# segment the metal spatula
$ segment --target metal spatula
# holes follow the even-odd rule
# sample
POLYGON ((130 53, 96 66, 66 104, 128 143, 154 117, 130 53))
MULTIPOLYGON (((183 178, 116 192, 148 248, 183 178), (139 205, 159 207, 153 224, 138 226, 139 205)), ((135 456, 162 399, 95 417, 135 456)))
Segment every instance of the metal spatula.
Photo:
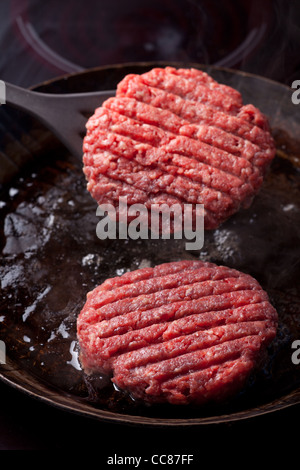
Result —
POLYGON ((57 136, 73 155, 82 158, 82 144, 85 133, 85 125, 89 116, 93 114, 94 110, 101 105, 108 98, 115 95, 115 90, 82 93, 62 94, 49 94, 29 90, 1 81, 1 98, 0 103, 13 106, 29 113, 38 119, 57 136))

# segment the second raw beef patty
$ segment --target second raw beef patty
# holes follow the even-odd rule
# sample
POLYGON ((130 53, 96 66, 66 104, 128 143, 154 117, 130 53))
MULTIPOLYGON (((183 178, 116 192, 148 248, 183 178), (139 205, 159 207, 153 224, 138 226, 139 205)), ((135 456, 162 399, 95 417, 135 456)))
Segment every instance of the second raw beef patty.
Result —
POLYGON ((83 147, 84 172, 88 181, 87 187, 94 199, 100 204, 111 203, 118 209, 119 198, 126 196, 128 205, 140 203, 150 210, 152 204, 205 204, 205 229, 214 229, 242 207, 248 207, 261 186, 265 172, 275 155, 275 148, 266 117, 252 104, 243 105, 240 93, 232 88, 218 83, 207 74, 195 69, 178 69, 168 67, 153 69, 141 75, 129 74, 118 84, 116 96, 105 101, 88 121, 83 147))
POLYGON ((168 402, 173 404, 202 403, 225 399, 241 389, 253 368, 257 365, 262 353, 276 334, 277 312, 270 303, 267 294, 253 278, 236 270, 206 262, 188 260, 162 264, 152 268, 143 268, 106 281, 88 294, 86 302, 77 320, 77 332, 80 348, 80 362, 87 373, 104 373, 112 375, 112 381, 120 388, 128 392, 135 398, 150 402, 168 402))

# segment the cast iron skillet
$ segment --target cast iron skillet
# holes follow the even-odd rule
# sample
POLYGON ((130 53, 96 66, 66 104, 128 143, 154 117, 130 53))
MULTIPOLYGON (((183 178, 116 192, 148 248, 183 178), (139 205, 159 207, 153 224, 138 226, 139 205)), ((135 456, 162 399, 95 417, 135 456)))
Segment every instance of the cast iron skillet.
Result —
MULTIPOLYGON (((257 76, 220 68, 177 63, 170 65, 202 68, 218 80, 241 90, 245 103, 252 103, 260 108, 269 118, 278 151, 260 192, 249 209, 239 212, 217 230, 206 233, 204 247, 199 251, 185 251, 185 240, 99 240, 96 235, 96 204, 87 192, 81 162, 71 156, 51 133, 32 118, 7 106, 0 109, 0 174, 2 189, 0 200, 1 224, 1 277, 0 338, 6 345, 6 364, 0 365, 0 379, 17 389, 54 406, 102 420, 140 425, 186 426, 229 422, 276 411, 300 403, 300 367, 297 363, 297 349, 293 349, 300 337, 300 288, 300 244, 300 143, 299 139, 300 109, 291 102, 292 91, 286 86, 257 76), (198 258, 237 268, 254 276, 268 293, 279 314, 278 334, 259 367, 250 377, 246 387, 237 397, 221 406, 192 407, 162 406, 144 406, 114 388, 106 377, 86 378, 78 363, 76 335, 76 318, 85 301, 86 293, 107 278, 141 267, 184 258, 198 258)), ((57 93, 112 89, 128 73, 141 73, 155 66, 168 65, 164 63, 140 63, 102 67, 50 81, 36 87, 40 91, 57 93)))

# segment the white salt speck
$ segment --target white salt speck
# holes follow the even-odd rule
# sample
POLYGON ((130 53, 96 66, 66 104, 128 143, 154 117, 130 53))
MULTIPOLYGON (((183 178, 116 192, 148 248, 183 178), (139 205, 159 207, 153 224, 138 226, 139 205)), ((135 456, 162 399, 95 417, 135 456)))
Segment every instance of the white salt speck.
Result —
POLYGON ((61 323, 61 324, 58 329, 58 331, 61 335, 64 338, 68 338, 69 336, 69 334, 66 327, 64 323, 61 323))
POLYGON ((99 266, 103 258, 100 256, 96 254, 90 254, 92 253, 88 254, 82 258, 82 266, 92 265, 95 264, 98 266, 99 266))
POLYGON ((82 369, 78 360, 78 353, 76 349, 76 341, 72 341, 70 347, 69 351, 72 357, 73 358, 69 361, 66 362, 71 365, 75 368, 75 369, 80 370, 82 369))
POLYGON ((121 269, 117 269, 116 272, 117 275, 121 275, 124 274, 125 270, 124 268, 119 268, 121 269))
POLYGON ((146 259, 142 259, 138 267, 140 269, 148 267, 151 267, 151 261, 146 259))
POLYGON ((56 336, 54 332, 51 332, 51 334, 47 341, 48 342, 52 341, 56 336))
POLYGON ((37 297, 33 304, 27 307, 26 308, 22 316, 23 321, 25 322, 30 314, 34 311, 36 307, 38 302, 45 296, 46 296, 51 289, 50 285, 49 287, 48 285, 37 297))
POLYGON ((282 207, 283 211, 287 212, 292 210, 296 208, 297 207, 293 204, 288 204, 282 207))
POLYGON ((42 204, 45 203, 45 197, 43 196, 39 196, 37 200, 38 204, 42 204))
POLYGON ((237 253, 239 249, 239 242, 237 237, 235 233, 225 229, 217 229, 214 234, 214 238, 218 252, 221 253, 224 259, 229 259, 237 253))
POLYGON ((49 227, 52 227, 55 219, 55 216, 52 214, 51 213, 47 219, 46 225, 49 227))
POLYGON ((89 254, 85 256, 82 259, 82 264, 83 266, 90 265, 94 262, 93 261, 94 255, 93 254, 89 254))
POLYGON ((14 197, 19 192, 18 189, 14 188, 10 188, 9 191, 9 195, 10 197, 14 197))

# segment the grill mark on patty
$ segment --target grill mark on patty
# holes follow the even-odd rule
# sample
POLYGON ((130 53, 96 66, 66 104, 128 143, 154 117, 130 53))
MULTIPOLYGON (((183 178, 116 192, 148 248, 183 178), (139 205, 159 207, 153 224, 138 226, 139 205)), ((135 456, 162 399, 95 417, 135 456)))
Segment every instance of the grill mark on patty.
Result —
MULTIPOLYGON (((244 119, 240 119, 239 116, 235 116, 229 115, 224 112, 211 109, 208 104, 204 104, 185 99, 173 93, 168 92, 165 90, 145 85, 139 75, 133 75, 130 81, 127 77, 117 85, 117 97, 128 97, 133 98, 140 102, 148 104, 160 109, 167 110, 182 119, 187 121, 191 124, 195 125, 195 123, 208 125, 213 128, 220 129, 229 134, 249 142, 258 147, 257 150, 268 149, 270 144, 273 144, 273 140, 269 134, 269 127, 264 117, 260 112, 260 117, 263 122, 260 127, 245 119, 247 114, 244 115, 244 119)), ((252 110, 259 114, 259 112, 256 108, 252 110)), ((242 106, 241 111, 244 108, 249 109, 247 106, 242 106)))
MULTIPOLYGON (((233 196, 222 188, 226 183, 229 187, 230 183, 223 180, 221 175, 207 173, 203 176, 200 172, 197 182, 197 174, 194 169, 194 173, 191 178, 185 174, 180 174, 176 173, 180 167, 173 165, 166 165, 176 174, 170 172, 160 164, 153 168, 143 165, 136 161, 131 161, 113 153, 108 153, 97 152, 97 164, 90 166, 96 170, 91 174, 95 177, 102 174, 116 181, 122 181, 138 189, 151 194, 155 194, 164 191, 168 194, 178 197, 182 202, 191 203, 199 203, 203 202, 203 195, 201 190, 207 189, 210 194, 214 197, 214 201, 219 205, 227 202, 226 208, 237 205, 233 203, 233 196), (211 180, 213 183, 212 187, 206 186, 211 180), (220 201, 221 197, 220 192, 224 200, 220 201)), ((230 188, 231 193, 241 191, 245 188, 238 187, 230 188)), ((213 207, 206 202, 209 209, 213 212, 213 207)), ((250 192, 245 190, 247 196, 250 192)))
MULTIPOLYGON (((85 312, 82 312, 80 324, 83 324, 83 328, 79 327, 83 349, 86 347, 94 347, 101 352, 102 362, 98 357, 98 367, 102 365, 104 370, 111 367, 111 361, 114 361, 114 356, 118 359, 118 355, 126 360, 126 357, 134 358, 134 354, 138 354, 148 346, 147 337, 147 331, 152 329, 155 336, 149 339, 150 344, 157 343, 161 334, 166 333, 168 329, 186 319, 191 320, 189 316, 193 317, 193 312, 187 315, 175 319, 171 318, 162 324, 160 323, 161 319, 158 318, 156 323, 144 328, 136 329, 124 334, 124 337, 112 336, 108 338, 99 338, 97 330, 98 312, 88 307, 85 312), (111 349, 110 354, 114 351, 113 355, 109 354, 108 350, 105 351, 105 343, 111 343, 111 349), (141 341, 139 344, 136 339, 140 335, 141 341), (86 313, 87 319, 84 318, 86 313), (131 342, 135 339, 135 343, 131 342)), ((224 315, 225 311, 232 311, 231 320, 236 318, 236 324, 242 318, 242 323, 253 322, 249 317, 248 312, 248 320, 238 316, 244 308, 245 312, 249 307, 257 308, 258 304, 263 304, 269 299, 264 291, 256 290, 248 290, 238 289, 238 290, 217 294, 206 295, 201 291, 201 297, 196 299, 202 306, 203 310, 200 315, 216 314, 220 313, 224 315)), ((270 310, 265 317, 265 321, 272 321, 276 316, 274 309, 270 305, 270 310)), ((124 315, 119 309, 117 313, 112 319, 118 318, 124 315)), ((161 339, 165 347, 170 340, 161 339)), ((205 329, 209 330, 213 324, 211 320, 211 324, 205 329)), ((178 301, 173 301, 171 305, 173 307, 178 301)), ((134 309, 131 313, 135 314, 137 313, 134 309)), ((227 326, 233 323, 228 321, 227 326)), ((153 311, 151 308, 148 313, 153 311)), ((129 328, 133 328, 132 324, 129 328)))
MULTIPOLYGON (((168 201, 168 206, 178 203, 183 210, 185 204, 205 203, 205 209, 206 213, 210 213, 212 221, 221 219, 218 210, 223 201, 225 206, 226 201, 218 196, 217 192, 205 191, 209 188, 203 188, 200 194, 195 194, 195 188, 190 188, 189 196, 189 200, 184 199, 179 182, 173 181, 167 191, 163 192, 161 188, 152 193, 142 189, 144 181, 140 180, 139 187, 130 181, 130 177, 126 178, 125 176, 119 179, 111 175, 104 174, 101 178, 107 178, 97 182, 96 176, 91 176, 91 182, 87 187, 95 196, 103 194, 105 198, 101 201, 101 205, 106 199, 109 203, 111 198, 119 204, 119 197, 127 197, 130 205, 137 203, 144 204, 146 208, 155 210, 154 204, 163 204, 166 200, 166 196, 169 196, 168 201), (111 189, 113 194, 109 195, 107 190, 104 186, 105 183, 111 184, 111 189)), ((235 205, 226 203, 227 209, 223 206, 224 211, 223 218, 234 211, 235 205)), ((161 185, 167 180, 161 180, 161 185)), ((145 176, 149 175, 148 171, 145 176)))
MULTIPOLYGON (((244 350, 246 344, 250 349, 256 350, 257 343, 262 344, 256 333, 253 335, 248 335, 237 338, 213 345, 210 347, 188 352, 184 354, 147 365, 133 368, 128 371, 131 376, 131 380, 135 385, 147 375, 147 382, 161 379, 165 381, 176 377, 177 378, 190 373, 205 369, 213 365, 220 365, 226 361, 240 356, 244 350), (168 377, 164 378, 165 374, 168 377)), ((120 370, 123 372, 124 367, 122 356, 114 363, 115 378, 117 378, 120 370)))
MULTIPOLYGON (((226 361, 222 364, 214 365, 202 370, 189 373, 178 378, 168 380, 162 383, 160 387, 156 386, 155 392, 152 385, 152 392, 156 394, 163 393, 163 395, 168 396, 171 403, 185 403, 185 396, 196 396, 198 403, 205 402, 206 396, 210 395, 210 399, 217 398, 220 391, 216 385, 221 376, 223 381, 222 393, 225 398, 227 394, 232 394, 232 388, 235 381, 238 382, 233 386, 238 388, 238 385, 247 377, 249 370, 253 365, 253 361, 249 358, 245 358, 237 353, 235 359, 226 361)), ((148 386, 147 393, 151 390, 148 386)))
POLYGON ((189 80, 194 81, 194 79, 199 82, 203 85, 207 86, 211 89, 219 89, 222 93, 226 94, 230 93, 235 99, 238 105, 242 105, 242 99, 241 95, 239 91, 228 86, 224 84, 220 83, 213 79, 210 75, 205 72, 198 69, 193 68, 187 69, 181 68, 177 69, 174 67, 167 66, 164 70, 168 73, 171 73, 180 76, 182 76, 189 80))
MULTIPOLYGON (((157 147, 162 146, 167 152, 180 154, 193 161, 199 161, 217 169, 238 177, 244 182, 247 178, 250 183, 254 182, 256 186, 261 183, 261 179, 258 177, 259 169, 252 165, 249 160, 242 155, 235 155, 222 148, 215 145, 218 136, 214 136, 214 140, 212 145, 212 136, 209 134, 210 144, 200 140, 195 137, 191 138, 188 134, 192 132, 194 134, 200 133, 201 129, 195 130, 186 125, 178 129, 167 129, 166 133, 157 127, 158 123, 149 124, 144 121, 142 116, 132 113, 126 105, 123 110, 116 104, 117 98, 111 98, 103 103, 104 108, 100 108, 88 126, 91 136, 95 133, 100 134, 105 132, 112 131, 119 135, 130 138, 134 142, 126 141, 129 146, 131 142, 132 147, 136 147, 136 141, 157 147), (181 132, 183 128, 185 132, 181 132)), ((179 168, 183 166, 178 164, 179 168)))
MULTIPOLYGON (((189 150, 185 149, 186 139, 191 140, 183 136, 175 136, 171 138, 163 145, 158 148, 154 147, 147 142, 135 140, 130 134, 123 132, 119 128, 117 133, 114 125, 110 126, 101 124, 98 128, 90 132, 89 136, 85 141, 85 154, 88 156, 94 153, 98 156, 98 149, 109 151, 117 157, 122 156, 131 161, 136 161, 140 164, 146 167, 150 164, 145 161, 147 157, 151 160, 153 164, 159 168, 162 161, 170 161, 179 172, 193 168, 197 168, 198 171, 204 170, 211 175, 221 176, 235 187, 246 187, 252 183, 248 183, 250 177, 251 182, 251 175, 258 177, 258 171, 252 167, 246 159, 244 166, 239 165, 236 159, 232 160, 229 158, 227 162, 225 160, 228 155, 216 154, 212 157, 218 160, 214 166, 203 153, 203 157, 198 153, 197 142, 193 140, 193 148, 189 150), (100 139, 96 142, 93 141, 96 134, 100 139), (89 141, 94 142, 90 145, 89 141)), ((85 158, 87 164, 89 163, 86 156, 85 158)), ((254 191, 252 185, 250 190, 254 191)))
MULTIPOLYGON (((84 351, 91 348, 101 351, 101 356, 97 357, 96 362, 89 363, 91 367, 99 372, 109 372, 114 368, 115 362, 119 363, 121 360, 124 368, 130 370, 140 366, 145 366, 160 361, 163 355, 165 360, 169 350, 173 351, 177 343, 180 350, 180 344, 182 337, 184 340, 182 344, 186 347, 190 342, 192 350, 200 349, 192 342, 197 340, 197 334, 204 334, 209 335, 210 331, 222 327, 231 328, 231 325, 261 323, 262 327, 259 333, 261 340, 264 328, 266 331, 264 335, 266 338, 275 333, 276 312, 271 305, 265 317, 262 312, 258 313, 254 311, 246 316, 238 316, 242 310, 248 311, 258 307, 262 308, 267 302, 257 298, 254 303, 252 295, 248 299, 244 299, 244 304, 240 307, 236 307, 231 304, 229 309, 209 311, 196 315, 200 327, 190 332, 187 324, 185 326, 187 331, 166 339, 165 336, 169 329, 180 322, 192 321, 193 313, 185 317, 181 317, 177 320, 171 319, 163 324, 158 323, 158 330, 155 328, 157 325, 152 325, 153 333, 149 327, 148 332, 153 335, 148 337, 149 342, 136 340, 143 335, 147 338, 147 328, 141 328, 137 331, 132 331, 131 334, 134 342, 126 344, 123 337, 112 336, 103 340, 103 338, 98 338, 95 325, 91 325, 86 330, 78 329, 81 336, 81 357, 85 354, 84 351), (206 322, 208 316, 215 316, 214 320, 210 319, 206 322), (205 327, 201 326, 201 317, 204 323, 205 327), (230 316, 226 315, 228 311, 233 312, 230 316), (224 317, 220 322, 220 315, 224 317), (250 304, 246 301, 253 302, 250 304), (215 317, 219 315, 219 319, 215 317)), ((177 349, 176 356, 181 355, 177 349)), ((126 337, 127 343, 130 338, 126 337)))
MULTIPOLYGON (((253 198, 253 188, 250 182, 246 182, 219 169, 214 170, 208 165, 189 158, 185 158, 180 155, 169 154, 160 149, 153 151, 150 146, 134 143, 130 138, 113 133, 97 132, 98 136, 103 134, 103 140, 91 148, 86 139, 87 147, 84 156, 84 171, 89 180, 92 176, 97 182, 97 177, 100 173, 118 181, 117 170, 121 171, 125 167, 131 165, 130 169, 125 170, 126 183, 142 189, 130 180, 131 176, 137 178, 136 172, 147 171, 144 183, 155 185, 157 175, 172 180, 179 177, 178 183, 187 181, 190 186, 194 185, 194 194, 204 195, 209 210, 213 210, 209 206, 211 200, 206 198, 210 196, 219 201, 221 197, 224 210, 233 205, 235 209, 240 200, 248 196, 253 198), (183 168, 189 163, 189 168, 183 168), (124 152, 124 145, 128 149, 124 152)), ((186 184, 181 185, 175 184, 176 191, 181 187, 187 189, 186 184)), ((168 188, 170 195, 179 195, 168 188)), ((184 198, 179 196, 183 202, 187 202, 184 198)))
MULTIPOLYGON (((220 364, 211 366, 199 371, 191 372, 178 378, 173 378, 161 383, 153 382, 149 385, 144 381, 140 388, 131 386, 130 381, 123 384, 129 392, 133 392, 137 399, 145 399, 143 392, 143 386, 146 394, 151 394, 153 402, 160 401, 160 397, 167 398, 167 401, 174 404, 187 404, 195 398, 195 402, 199 404, 205 403, 208 397, 210 400, 217 399, 221 391, 218 385, 219 380, 222 379, 222 396, 225 398, 233 393, 235 389, 239 390, 239 384, 245 380, 250 370, 253 366, 253 359, 237 354, 234 360, 227 360, 220 364)), ((119 375, 117 379, 112 379, 116 384, 119 380, 121 385, 125 381, 123 377, 119 375)))
MULTIPOLYGON (((163 110, 148 104, 142 103, 133 98, 127 97, 113 97, 105 100, 102 106, 106 109, 128 118, 134 119, 142 124, 152 126, 162 130, 165 135, 167 132, 175 134, 179 134, 180 128, 184 125, 190 124, 189 123, 168 110, 163 110)), ((97 112, 95 117, 98 116, 97 112)))
POLYGON ((99 308, 89 302, 86 306, 87 315, 83 311, 82 320, 87 316, 88 320, 87 324, 95 323, 104 320, 108 320, 114 317, 135 311, 146 311, 152 308, 156 308, 171 302, 172 304, 188 299, 193 300, 206 298, 207 303, 209 299, 215 304, 224 302, 226 308, 232 307, 232 301, 237 302, 237 306, 241 306, 245 304, 244 299, 239 303, 240 296, 236 296, 236 292, 243 292, 247 303, 249 294, 250 300, 248 303, 257 303, 258 300, 262 301, 266 300, 266 295, 254 285, 250 285, 248 289, 243 286, 247 283, 237 283, 235 288, 226 289, 226 280, 213 284, 212 280, 210 285, 203 285, 208 281, 200 282, 196 282, 190 285, 184 285, 178 288, 172 288, 140 295, 134 297, 130 297, 120 300, 116 300, 99 308), (89 309, 94 309, 92 315, 89 309))
POLYGON ((238 201, 234 201, 227 195, 221 191, 203 186, 199 183, 198 185, 185 176, 174 176, 161 170, 143 170, 127 173, 122 166, 129 166, 127 161, 121 157, 118 158, 118 173, 115 168, 109 169, 105 172, 106 161, 109 161, 110 155, 103 162, 104 167, 103 171, 100 164, 96 168, 91 166, 91 172, 87 171, 91 182, 87 188, 92 191, 94 186, 103 182, 98 180, 99 175, 106 177, 111 183, 115 183, 116 191, 120 185, 121 195, 117 190, 115 199, 117 200, 120 195, 128 196, 133 195, 134 203, 143 203, 146 207, 151 209, 150 201, 154 203, 153 199, 158 195, 164 194, 175 199, 168 204, 168 206, 178 202, 183 208, 185 204, 204 204, 206 211, 212 214, 216 213, 215 217, 220 217, 220 207, 223 211, 222 216, 224 217, 233 213, 236 209, 238 201), (189 185, 183 185, 187 179, 189 185), (127 192, 127 188, 132 188, 127 192), (121 187, 126 184, 126 187, 121 187), (167 184, 167 189, 164 188, 167 184), (159 183, 157 187, 154 186, 159 183))
MULTIPOLYGON (((146 170, 150 177, 143 179, 144 183, 153 184, 156 188, 157 178, 161 176, 179 179, 178 183, 183 180, 182 188, 187 188, 183 181, 187 181, 195 186, 195 194, 198 194, 201 187, 221 193, 226 198, 230 197, 230 202, 236 207, 249 197, 252 199, 254 195, 254 184, 256 188, 261 182, 261 176, 257 177, 254 171, 247 180, 206 163, 197 160, 193 158, 167 152, 163 147, 154 150, 146 144, 138 144, 128 137, 109 132, 96 131, 98 137, 103 136, 103 140, 99 140, 95 147, 89 148, 88 139, 86 139, 87 147, 84 159, 85 165, 94 169, 94 176, 100 173, 118 179, 117 171, 123 170, 127 183, 139 177, 135 174, 146 170), (124 146, 129 153, 124 155, 124 146), (114 164, 110 162, 119 162, 114 164)), ((93 141, 93 133, 89 136, 93 141)), ((140 189, 136 182, 132 183, 140 189)), ((176 190, 180 187, 175 183, 176 190)), ((163 188, 170 191, 170 187, 163 188)), ((153 192, 150 187, 147 191, 153 192)))
MULTIPOLYGON (((130 106, 126 98, 111 98, 104 102, 101 110, 95 119, 95 126, 100 116, 104 114, 107 108, 110 112, 110 119, 114 124, 110 127, 117 133, 128 136, 135 140, 139 140, 145 143, 154 142, 155 146, 163 146, 167 152, 178 153, 207 164, 213 168, 222 169, 230 174, 243 178, 243 172, 247 171, 247 174, 257 173, 258 169, 251 164, 251 159, 244 156, 241 151, 237 151, 237 147, 231 141, 231 145, 228 150, 224 148, 226 140, 223 138, 224 143, 217 145, 221 135, 220 130, 211 135, 215 129, 207 126, 203 133, 204 126, 192 126, 187 122, 182 120, 174 126, 165 124, 166 121, 164 116, 158 114, 157 119, 147 119, 148 116, 158 112, 159 108, 143 104, 141 110, 136 109, 139 102, 131 99, 130 106), (166 128, 165 132, 161 132, 161 128, 166 128), (137 130, 140 127, 141 131, 139 135, 137 130), (233 146, 235 150, 235 155, 232 151, 233 146), (127 117, 127 121, 122 117, 127 117), (209 135, 207 131, 211 131, 209 135)), ((172 124, 174 120, 174 114, 170 112, 168 118, 172 124)), ((225 133, 227 138, 232 136, 225 133)), ((252 149, 252 156, 255 150, 252 149)))
MULTIPOLYGON (((242 277, 236 270, 232 269, 220 268, 217 273, 211 266, 202 266, 200 271, 196 264, 192 268, 188 265, 179 271, 163 273, 146 279, 137 280, 133 283, 128 283, 124 286, 113 287, 113 289, 101 294, 101 299, 89 302, 89 305, 95 308, 99 308, 109 303, 113 303, 114 301, 128 297, 132 298, 136 296, 141 295, 158 292, 166 289, 190 284, 194 280, 205 282, 206 281, 216 281, 225 279, 229 277, 229 275, 235 279, 242 277), (162 280, 163 282, 163 290, 162 287, 162 280), (178 277, 180 274, 181 278, 178 277)), ((95 293, 101 292, 102 290, 101 286, 96 289, 95 293)))
MULTIPOLYGON (((91 165, 93 178, 95 178, 100 174, 117 181, 122 181, 140 190, 144 191, 148 194, 153 194, 164 192, 170 195, 178 197, 182 203, 198 204, 205 203, 205 207, 211 211, 219 213, 221 207, 225 215, 227 210, 231 211, 237 208, 246 200, 253 197, 253 190, 248 183, 240 185, 238 180, 233 178, 229 179, 227 173, 225 179, 221 172, 212 172, 205 167, 202 171, 200 164, 195 166, 195 168, 183 169, 179 165, 165 164, 159 160, 159 151, 153 158, 159 163, 152 168, 153 162, 148 165, 146 159, 142 165, 137 157, 133 162, 115 153, 97 152, 96 165, 91 165), (206 197, 211 195, 211 200, 206 197), (199 170, 196 166, 200 166, 199 170), (204 190, 206 194, 204 198, 204 190)), ((182 157, 171 157, 172 163, 177 160, 182 160, 182 157)))
POLYGON ((251 167, 249 164, 254 155, 262 151, 259 147, 241 138, 231 134, 213 126, 192 124, 187 120, 181 118, 176 124, 174 129, 174 120, 175 114, 169 110, 167 116, 165 110, 131 98, 124 97, 122 98, 110 98, 103 103, 103 107, 97 109, 94 116, 90 118, 87 127, 91 133, 100 124, 105 124, 100 120, 106 110, 110 110, 110 117, 113 118, 115 114, 119 118, 114 120, 115 124, 114 128, 120 135, 129 135, 135 140, 145 143, 151 142, 151 145, 157 146, 174 139, 173 135, 182 138, 186 137, 202 145, 203 150, 216 152, 216 148, 222 151, 222 156, 231 159, 234 163, 238 158, 231 158, 234 156, 239 158, 251 167), (153 116, 149 121, 149 114, 154 115, 154 111, 158 114, 154 120, 153 116), (140 110, 135 109, 139 104, 143 104, 140 110), (139 128, 143 130, 142 134, 136 133, 139 128), (166 118, 169 123, 171 125, 166 124, 166 118), (127 127, 121 127, 125 123, 127 127), (246 155, 242 154, 245 150, 246 155), (159 114, 162 110, 164 113, 159 114))
POLYGON ((186 99, 192 100, 198 103, 209 103, 210 107, 220 110, 225 110, 226 112, 235 114, 241 106, 242 102, 241 98, 237 99, 236 93, 233 95, 229 94, 228 91, 220 90, 220 86, 217 82, 215 87, 213 90, 195 80, 189 80, 179 75, 170 74, 167 69, 161 69, 157 68, 149 71, 140 76, 142 81, 147 85, 151 86, 171 92, 186 99))
POLYGON ((164 274, 146 279, 139 280, 134 283, 127 284, 102 293, 101 286, 95 289, 94 294, 101 293, 101 300, 94 296, 90 295, 91 300, 88 299, 88 305, 97 308, 113 303, 117 300, 121 299, 123 300, 128 297, 132 299, 137 296, 158 292, 162 292, 171 288, 178 288, 190 285, 195 282, 208 282, 217 283, 222 281, 231 282, 248 282, 250 287, 254 286, 259 288, 258 282, 250 276, 245 274, 241 275, 237 270, 220 266, 217 271, 210 266, 201 266, 201 269, 195 265, 192 269, 188 266, 177 272, 164 274))
POLYGON ((157 365, 162 362, 183 356, 198 351, 210 348, 214 346, 248 336, 252 336, 259 335, 262 342, 267 340, 274 332, 271 322, 263 321, 250 321, 222 325, 215 327, 210 326, 203 330, 197 330, 192 333, 180 335, 169 340, 165 341, 163 337, 163 325, 161 325, 162 336, 157 330, 157 337, 150 338, 150 345, 146 345, 139 347, 134 347, 134 344, 127 348, 122 345, 112 344, 108 348, 103 343, 103 355, 107 354, 107 358, 110 358, 112 367, 116 369, 122 364, 122 368, 128 370, 137 369, 141 367, 147 368, 153 365, 157 365))
MULTIPOLYGON (((239 315, 239 309, 256 308, 261 304, 268 301, 267 295, 263 292, 250 290, 237 290, 238 291, 213 296, 213 295, 208 296, 197 299, 200 306, 198 310, 198 314, 209 316, 213 313, 216 315, 222 315, 229 310, 237 310, 236 314, 239 315), (243 298, 240 297, 242 293, 243 298)), ((82 312, 80 321, 78 324, 78 332, 80 332, 82 348, 90 348, 93 341, 98 341, 99 350, 101 350, 101 338, 97 339, 97 311, 87 306, 82 312)), ((161 321, 168 322, 168 327, 174 321, 174 317, 170 317, 166 320, 161 320, 161 316, 153 321, 158 325, 161 321)), ((190 316, 179 309, 180 318, 175 315, 175 320, 183 320, 190 316)), ((276 313, 273 308, 266 316, 267 320, 276 319, 276 313)), ((149 309, 145 311, 138 310, 138 314, 146 315, 149 314, 151 315, 154 309, 149 309)), ((182 300, 176 300, 171 303, 172 308, 177 304, 182 304, 182 300)), ((121 315, 114 315, 113 319, 119 318, 123 315, 121 311, 121 315)), ((128 313, 137 314, 135 309, 128 313)), ((100 365, 103 365, 103 361, 100 361, 100 365)))
POLYGON ((122 274, 122 276, 115 278, 106 279, 99 287, 99 289, 104 290, 109 290, 119 287, 146 279, 150 279, 158 277, 166 276, 169 274, 181 273, 187 269, 212 268, 213 268, 213 264, 209 262, 201 261, 181 260, 174 263, 165 263, 152 267, 139 269, 122 274))
MULTIPOLYGON (((164 334, 171 325, 162 323, 153 325, 143 329, 131 331, 123 335, 119 335, 104 339, 97 337, 95 344, 97 348, 101 348, 102 356, 107 359, 113 364, 115 361, 122 361, 123 367, 130 368, 134 368, 159 362, 166 359, 186 354, 193 351, 210 347, 214 345, 244 336, 259 334, 262 338, 272 333, 271 329, 272 321, 269 322, 265 320, 258 321, 250 319, 246 321, 220 325, 214 327, 209 324, 206 328, 198 329, 194 328, 193 332, 185 332, 184 327, 180 333, 170 339, 165 339, 164 334)), ((97 331, 90 331, 90 336, 97 335, 97 331)))
POLYGON ((261 148, 257 145, 223 130, 219 129, 212 125, 197 125, 192 121, 185 119, 168 109, 161 108, 150 103, 146 103, 135 98, 125 96, 108 98, 103 104, 101 109, 99 107, 90 123, 90 130, 96 124, 104 109, 109 109, 111 113, 115 112, 122 116, 126 117, 135 121, 152 127, 157 131, 161 130, 165 132, 159 132, 156 139, 161 140, 165 137, 164 133, 171 133, 175 135, 182 135, 205 145, 206 150, 216 150, 216 147, 223 152, 225 156, 227 152, 239 158, 246 160, 249 163, 253 158, 256 153, 261 152, 261 148), (213 142, 210 134, 214 135, 213 142), (246 156, 242 153, 247 151, 246 156), (204 128, 206 132, 202 132, 204 128), (229 147, 228 150, 224 147, 229 147))
MULTIPOLYGON (((104 175, 101 176, 101 181, 99 181, 93 177, 90 171, 93 167, 86 167, 84 171, 88 175, 89 181, 87 188, 98 202, 101 197, 101 204, 110 203, 114 202, 117 215, 118 217, 119 209, 119 198, 127 197, 129 206, 136 203, 144 204, 147 210, 151 211, 156 203, 158 205, 166 203, 169 206, 175 204, 179 204, 183 213, 186 202, 176 196, 161 192, 156 194, 148 194, 144 191, 140 190, 132 185, 110 178, 104 175)), ((205 224, 206 228, 216 228, 223 219, 224 215, 215 213, 215 215, 207 206, 204 208, 205 220, 205 224)), ((203 190, 203 197, 206 193, 206 187, 203 190)), ((193 215, 197 212, 193 207, 193 215)), ((131 219, 128 215, 128 221, 131 219)), ((131 218, 135 219, 136 215, 131 218)))
POLYGON ((163 322, 166 324, 167 329, 164 333, 164 339, 173 339, 173 335, 172 328, 176 332, 183 325, 186 331, 193 329, 195 322, 198 329, 205 329, 206 325, 217 326, 224 324, 242 321, 262 320, 265 318, 274 319, 274 310, 267 301, 262 301, 245 305, 241 307, 207 310, 201 310, 201 303, 200 299, 189 301, 177 302, 176 308, 178 309, 174 310, 174 303, 166 305, 157 309, 150 309, 144 312, 135 311, 107 320, 100 321, 97 325, 97 334, 101 339, 124 334, 132 330, 139 330, 163 322))
MULTIPOLYGON (((110 278, 104 281, 99 287, 99 289, 104 290, 109 290, 113 289, 147 279, 152 278, 160 277, 171 274, 182 272, 186 269, 199 269, 199 267, 204 268, 213 268, 212 263, 208 262, 186 260, 182 260, 174 263, 165 263, 152 267, 143 268, 132 271, 127 272, 116 278, 110 278)), ((91 293, 87 294, 91 296, 91 293)))

